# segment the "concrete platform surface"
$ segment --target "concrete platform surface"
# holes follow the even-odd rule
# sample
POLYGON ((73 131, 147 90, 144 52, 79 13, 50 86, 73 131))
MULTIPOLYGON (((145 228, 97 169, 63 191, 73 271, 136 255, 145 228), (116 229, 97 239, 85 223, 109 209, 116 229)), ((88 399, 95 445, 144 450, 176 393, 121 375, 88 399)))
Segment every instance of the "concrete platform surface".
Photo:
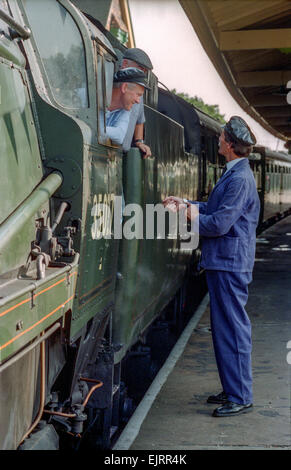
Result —
POLYGON ((249 289, 248 313, 252 322, 253 344, 254 411, 250 413, 228 418, 215 418, 211 416, 212 412, 218 405, 207 404, 206 400, 209 395, 221 391, 212 344, 208 307, 192 334, 182 355, 162 388, 141 427, 139 434, 131 446, 131 450, 193 450, 221 449, 225 450, 248 449, 281 449, 291 450, 290 387, 291 366, 287 362, 287 343, 291 338, 291 216, 262 233, 258 240, 253 281, 249 289))

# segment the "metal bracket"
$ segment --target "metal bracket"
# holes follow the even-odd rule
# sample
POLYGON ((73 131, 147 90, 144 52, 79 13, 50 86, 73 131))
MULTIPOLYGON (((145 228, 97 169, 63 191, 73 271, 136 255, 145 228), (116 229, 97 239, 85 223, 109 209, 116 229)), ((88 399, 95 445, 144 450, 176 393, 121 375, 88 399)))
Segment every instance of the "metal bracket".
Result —
POLYGON ((44 163, 46 167, 60 171, 63 177, 63 182, 59 189, 54 193, 54 197, 60 198, 62 199, 72 197, 79 189, 82 183, 82 172, 80 166, 73 160, 69 158, 60 156, 49 160, 44 163))

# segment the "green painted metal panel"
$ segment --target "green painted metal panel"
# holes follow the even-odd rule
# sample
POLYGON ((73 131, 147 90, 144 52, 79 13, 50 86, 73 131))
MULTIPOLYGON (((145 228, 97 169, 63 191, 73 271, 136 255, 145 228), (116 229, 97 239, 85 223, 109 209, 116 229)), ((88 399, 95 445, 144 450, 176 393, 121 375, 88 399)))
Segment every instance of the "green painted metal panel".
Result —
MULTIPOLYGON (((158 239, 156 235, 154 239, 135 239, 129 240, 123 239, 120 249, 118 270, 122 276, 117 280, 114 320, 114 342, 121 346, 115 357, 115 362, 120 361, 129 347, 136 341, 138 337, 175 294, 182 282, 185 269, 192 252, 182 252, 179 239, 158 239)), ((183 128, 175 122, 167 118, 151 108, 146 108, 146 141, 150 145, 153 156, 143 161, 137 148, 131 150, 124 161, 124 172, 123 176, 125 199, 126 204, 135 203, 142 207, 144 216, 146 212, 146 204, 159 204, 168 194, 187 196, 187 187, 192 186, 186 183, 189 177, 186 173, 186 167, 188 163, 188 155, 184 153, 183 144, 183 128), (170 139, 161 141, 158 135, 171 135, 170 139)), ((124 217, 124 224, 128 221, 124 217)))
POLYGON ((25 77, 24 72, 18 69, 14 68, 5 63, 0 63, 1 102, 0 111, 1 147, 1 161, 0 192, 1 206, 0 223, 30 194, 36 185, 42 179, 42 171, 38 145, 34 122, 32 115, 27 88, 24 83, 25 77), (11 179, 6 176, 11 174, 11 179))
POLYGON ((63 317, 66 311, 71 308, 74 296, 77 274, 77 270, 74 266, 71 268, 67 267, 64 269, 48 268, 46 274, 46 279, 36 285, 31 281, 15 281, 13 285, 9 286, 10 295, 5 298, 5 293, 7 296, 7 287, 2 288, 2 306, 0 309, 0 363, 23 347, 58 319, 63 317), (21 295, 21 291, 25 284, 29 284, 27 293, 21 295))
POLYGON ((85 12, 91 15, 95 18, 97 18, 105 27, 107 22, 112 2, 112 0, 99 0, 95 1, 89 0, 73 0, 72 3, 74 3, 80 10, 85 12))
POLYGON ((8 62, 12 62, 17 66, 25 67, 25 59, 21 52, 16 43, 11 41, 3 35, 1 38, 0 47, 0 57, 7 60, 8 62))

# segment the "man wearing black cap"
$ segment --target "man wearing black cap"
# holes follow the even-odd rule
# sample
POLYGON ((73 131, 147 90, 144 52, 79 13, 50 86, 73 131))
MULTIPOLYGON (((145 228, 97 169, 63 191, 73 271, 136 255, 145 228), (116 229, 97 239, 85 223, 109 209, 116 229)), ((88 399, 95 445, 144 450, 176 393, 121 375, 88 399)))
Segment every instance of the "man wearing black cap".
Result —
POLYGON ((146 81, 146 75, 139 69, 130 67, 118 71, 114 76, 112 95, 111 103, 106 114, 106 135, 116 144, 122 145, 128 129, 131 108, 140 102, 145 88, 148 88, 146 81))
MULTIPOLYGON (((123 143, 123 149, 126 153, 131 148, 132 144, 140 149, 144 158, 151 156, 151 151, 149 146, 144 143, 144 124, 145 120, 143 104, 143 100, 141 97, 140 103, 134 105, 130 113, 128 130, 123 143)), ((121 69, 129 67, 134 67, 140 69, 146 74, 147 74, 149 70, 152 70, 153 66, 147 54, 142 50, 138 48, 131 48, 126 50, 123 56, 123 60, 121 64, 121 69)))
POLYGON ((197 205, 199 209, 199 234, 203 237, 201 266, 205 268, 210 299, 211 325, 214 349, 220 378, 223 390, 220 394, 209 396, 207 402, 221 404, 212 414, 216 417, 233 416, 251 411, 253 399, 252 391, 251 348, 251 325, 245 307, 248 296, 248 285, 251 281, 255 255, 256 231, 260 209, 260 203, 253 174, 247 158, 256 142, 255 137, 244 120, 234 115, 224 127, 219 140, 219 152, 226 158, 226 167, 221 177, 212 191, 207 202, 191 202, 170 196, 164 201, 164 205, 180 210, 186 207, 188 219, 193 220, 198 216, 197 205), (196 209, 191 214, 191 207, 196 209))

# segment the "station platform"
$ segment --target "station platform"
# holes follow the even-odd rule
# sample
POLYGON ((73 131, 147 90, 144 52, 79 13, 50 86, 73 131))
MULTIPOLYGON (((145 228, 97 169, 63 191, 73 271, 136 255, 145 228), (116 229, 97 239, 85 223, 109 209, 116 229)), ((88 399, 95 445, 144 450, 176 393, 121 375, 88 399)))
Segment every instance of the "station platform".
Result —
POLYGON ((212 343, 208 304, 196 327, 192 332, 183 352, 158 394, 139 429, 139 433, 131 445, 130 450, 269 450, 291 450, 290 398, 291 392, 291 366, 287 362, 287 343, 291 338, 291 217, 288 217, 262 233, 258 238, 253 281, 249 287, 249 300, 246 308, 252 323, 253 341, 253 351, 254 407, 253 412, 232 417, 222 418, 212 418, 212 412, 218 405, 207 404, 206 399, 211 394, 221 392, 221 387, 216 366, 212 343))

